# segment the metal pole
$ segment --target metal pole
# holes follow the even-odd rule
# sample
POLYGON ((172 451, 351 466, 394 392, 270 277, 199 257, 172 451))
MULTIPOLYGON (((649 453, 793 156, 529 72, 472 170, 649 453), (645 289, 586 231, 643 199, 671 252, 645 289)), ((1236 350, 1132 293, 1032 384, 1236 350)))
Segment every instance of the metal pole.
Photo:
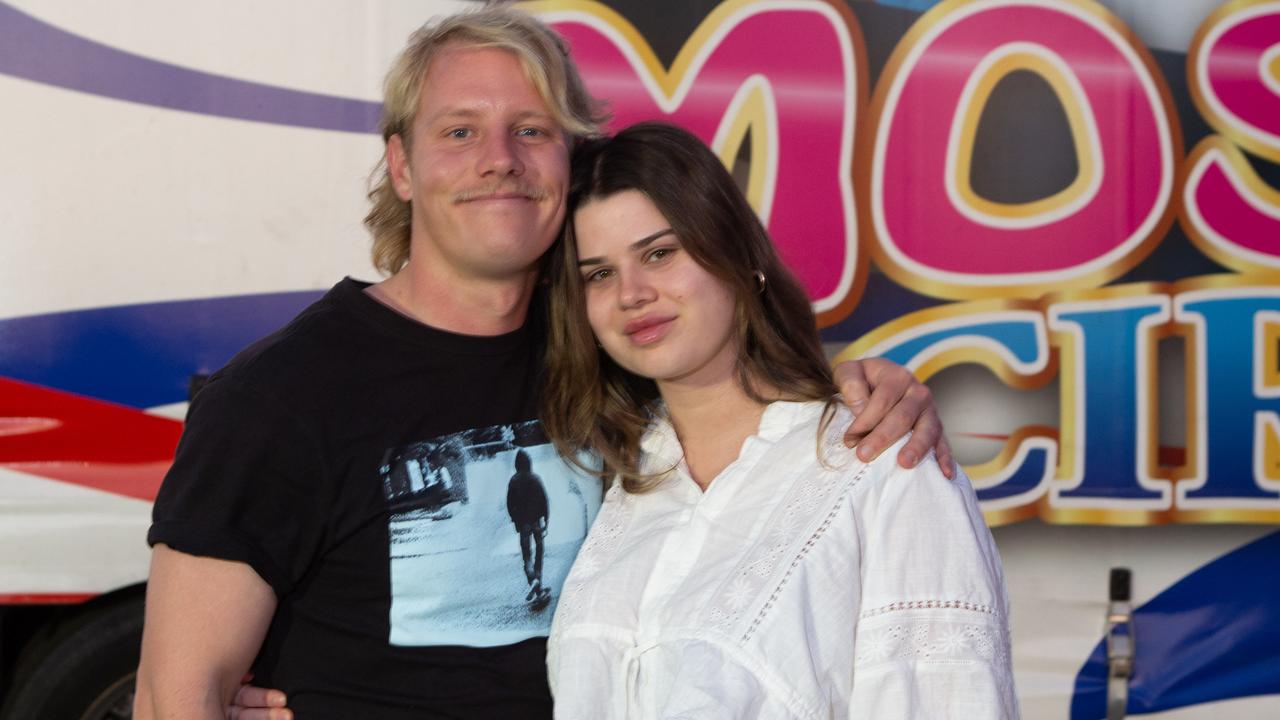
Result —
POLYGON ((1126 568, 1113 568, 1110 573, 1109 602, 1106 630, 1108 673, 1107 700, 1107 720, 1123 720, 1126 715, 1129 680, 1133 673, 1135 642, 1132 625, 1131 588, 1131 571, 1126 568))

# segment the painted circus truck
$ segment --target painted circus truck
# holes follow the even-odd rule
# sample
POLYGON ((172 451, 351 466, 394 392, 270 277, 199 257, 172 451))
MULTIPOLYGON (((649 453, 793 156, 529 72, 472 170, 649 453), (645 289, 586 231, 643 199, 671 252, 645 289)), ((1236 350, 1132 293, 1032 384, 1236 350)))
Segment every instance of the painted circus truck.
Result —
MULTIPOLYGON (((704 139, 731 168, 812 299, 831 358, 888 356, 929 384, 1003 555, 1012 600, 1013 664, 1024 718, 1280 718, 1280 0, 724 0, 547 0, 525 4, 561 32, 595 94, 608 101, 614 129, 654 117, 683 125, 704 139)), ((0 720, 129 718, 147 571, 150 505, 173 454, 189 398, 238 349, 278 327, 344 275, 376 280, 363 227, 368 177, 383 148, 376 131, 382 75, 409 32, 431 17, 476 5, 432 0, 227 2, 0 0, 0 720)), ((429 495, 433 513, 469 498, 462 473, 403 476, 403 491, 429 495)))

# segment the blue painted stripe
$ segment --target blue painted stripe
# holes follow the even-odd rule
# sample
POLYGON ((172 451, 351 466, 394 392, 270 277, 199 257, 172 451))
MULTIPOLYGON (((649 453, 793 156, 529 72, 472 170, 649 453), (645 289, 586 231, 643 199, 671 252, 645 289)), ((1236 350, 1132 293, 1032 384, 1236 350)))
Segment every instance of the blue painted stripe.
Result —
MULTIPOLYGON (((1235 549, 1194 571, 1133 612, 1135 674, 1131 681, 1127 712, 1133 716, 1219 700, 1280 693, 1280 601, 1280 531, 1235 549)), ((1070 716, 1072 720, 1104 718, 1107 677, 1105 640, 1097 645, 1077 676, 1070 716)))
MULTIPOLYGON (((0 73, 31 81, 136 103, 215 116, 291 126, 361 133, 377 133, 381 103, 277 87, 189 69, 121 50, 81 37, 24 13, 0 1, 0 73)), ((8 113, 21 109, 7 108, 8 113)))
POLYGON ((921 12, 927 11, 942 0, 876 0, 877 4, 893 6, 921 12))
POLYGON ((139 408, 186 401, 189 381, 194 374, 207 374, 222 366, 240 349, 280 327, 322 294, 319 290, 111 307, 0 320, 0 375, 15 379, 139 408))

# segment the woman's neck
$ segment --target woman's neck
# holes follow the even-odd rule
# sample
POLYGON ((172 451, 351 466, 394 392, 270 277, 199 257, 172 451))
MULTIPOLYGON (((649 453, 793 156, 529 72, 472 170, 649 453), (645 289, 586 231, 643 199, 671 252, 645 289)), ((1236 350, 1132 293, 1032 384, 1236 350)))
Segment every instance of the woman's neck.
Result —
POLYGON ((766 404, 751 398, 733 376, 713 385, 691 385, 675 383, 658 383, 671 422, 683 449, 685 462, 693 479, 704 492, 714 479, 738 457, 744 441, 756 432, 766 404))

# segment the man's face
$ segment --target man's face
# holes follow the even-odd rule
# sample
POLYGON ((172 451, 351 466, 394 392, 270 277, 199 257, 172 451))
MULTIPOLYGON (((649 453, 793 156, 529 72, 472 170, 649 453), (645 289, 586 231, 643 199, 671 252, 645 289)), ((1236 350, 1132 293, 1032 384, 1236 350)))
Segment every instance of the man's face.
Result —
POLYGON ((412 203, 411 262, 427 262, 462 279, 504 279, 528 273, 556 238, 563 222, 568 178, 569 141, 526 76, 516 56, 507 50, 459 45, 444 48, 431 62, 422 87, 410 143, 395 135, 388 143, 388 164, 398 196, 412 203))

